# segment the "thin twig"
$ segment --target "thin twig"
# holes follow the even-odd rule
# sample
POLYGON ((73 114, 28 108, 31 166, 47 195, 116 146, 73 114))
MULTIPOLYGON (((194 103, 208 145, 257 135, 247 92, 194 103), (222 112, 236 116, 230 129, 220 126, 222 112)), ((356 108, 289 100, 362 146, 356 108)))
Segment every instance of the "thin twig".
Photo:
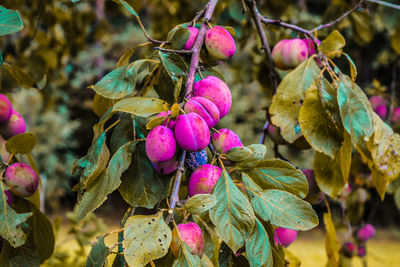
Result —
POLYGON ((186 90, 184 95, 189 98, 192 94, 195 75, 197 69, 199 65, 199 60, 201 48, 204 42, 206 32, 207 28, 207 24, 211 19, 216 5, 219 0, 210 0, 207 5, 204 15, 203 22, 201 26, 197 37, 192 50, 192 56, 190 65, 188 78, 185 85, 186 90))
POLYGON ((270 121, 266 120, 265 124, 263 128, 263 129, 259 142, 259 144, 264 144, 265 142, 265 141, 268 131, 269 122, 270 121))
POLYGON ((392 72, 392 77, 390 89, 391 89, 390 101, 389 106, 389 110, 388 114, 386 118, 386 122, 389 123, 390 123, 391 118, 394 111, 396 98, 396 78, 397 80, 396 73, 396 69, 397 61, 394 65, 393 63, 392 72))
POLYGON ((207 7, 206 5, 206 7, 201 10, 202 11, 197 12, 196 16, 195 16, 190 24, 193 27, 195 27, 196 22, 203 16, 207 7))
POLYGON ((357 9, 363 4, 365 0, 361 0, 351 9, 346 12, 341 16, 334 20, 326 24, 321 25, 317 27, 310 31, 311 32, 317 31, 323 28, 327 28, 332 26, 338 23, 344 19, 357 9))
POLYGON ((180 158, 177 171, 173 189, 170 199, 170 203, 169 207, 168 214, 166 221, 168 223, 172 221, 175 212, 176 206, 176 205, 179 201, 179 189, 181 182, 182 175, 184 171, 184 163, 186 156, 186 152, 184 149, 183 151, 180 158))
POLYGON ((31 44, 34 39, 37 33, 40 21, 40 13, 42 9, 44 0, 40 0, 38 9, 36 17, 36 22, 34 31, 32 36, 30 40, 30 42, 31 44))
POLYGON ((388 7, 389 7, 400 10, 400 5, 392 4, 394 3, 389 3, 385 1, 373 0, 366 0, 369 2, 374 3, 388 7))
POLYGON ((191 54, 194 52, 191 50, 183 50, 183 49, 181 50, 169 49, 158 47, 154 47, 155 50, 158 50, 164 52, 171 52, 181 54, 191 54))
POLYGON ((255 0, 247 0, 245 1, 248 7, 257 30, 262 44, 262 48, 264 51, 267 57, 269 64, 269 69, 272 87, 274 93, 275 93, 277 86, 278 81, 277 80, 277 75, 275 71, 272 55, 264 30, 262 26, 261 19, 264 17, 259 13, 256 2, 255 0))

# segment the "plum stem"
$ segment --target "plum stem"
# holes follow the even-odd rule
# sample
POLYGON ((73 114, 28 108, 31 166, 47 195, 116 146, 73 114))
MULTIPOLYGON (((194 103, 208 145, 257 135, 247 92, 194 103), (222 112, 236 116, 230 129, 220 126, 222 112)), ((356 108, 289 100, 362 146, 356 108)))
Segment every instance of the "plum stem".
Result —
POLYGON ((178 165, 178 169, 176 174, 176 178, 175 178, 173 190, 170 198, 170 202, 167 219, 166 220, 167 223, 170 223, 173 218, 176 209, 176 205, 179 201, 179 189, 181 182, 182 175, 184 171, 184 163, 186 156, 186 152, 187 151, 183 150, 178 165))

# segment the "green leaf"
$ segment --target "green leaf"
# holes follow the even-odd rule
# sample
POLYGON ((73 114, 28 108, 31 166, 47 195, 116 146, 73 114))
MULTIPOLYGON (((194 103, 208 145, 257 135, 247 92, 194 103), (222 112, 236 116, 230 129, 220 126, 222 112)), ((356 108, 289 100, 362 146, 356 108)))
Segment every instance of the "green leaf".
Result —
POLYGON ((119 0, 119 1, 133 16, 138 17, 139 17, 139 16, 133 7, 125 1, 123 0, 119 0))
POLYGON ((32 229, 33 239, 33 243, 35 247, 39 257, 40 263, 42 263, 49 258, 50 258, 54 251, 55 241, 55 236, 53 231, 53 227, 47 216, 40 211, 34 204, 25 200, 25 201, 34 215, 28 219, 28 223, 32 229))
POLYGON ((113 105, 113 100, 108 98, 106 98, 98 94, 95 94, 92 104, 92 109, 95 114, 100 117, 107 113, 107 112, 113 105))
POLYGON ((335 152, 339 150, 342 140, 343 140, 341 134, 336 129, 333 123, 326 114, 320 100, 319 92, 317 84, 313 82, 313 85, 307 90, 305 100, 300 109, 299 120, 300 126, 303 134, 308 143, 317 151, 324 153, 330 157, 334 157, 335 152))
POLYGON ((352 143, 355 145, 359 144, 370 137, 374 131, 373 125, 372 110, 368 99, 360 87, 356 84, 347 76, 342 76, 338 88, 337 99, 343 124, 345 129, 351 135, 352 143))
POLYGON ((203 254, 202 258, 201 259, 201 267, 214 267, 214 265, 212 261, 206 256, 208 255, 203 254))
POLYGON ((324 213, 323 218, 326 231, 326 235, 325 246, 326 251, 328 260, 327 267, 337 267, 339 262, 339 252, 340 248, 337 237, 336 232, 336 230, 331 217, 332 217, 330 212, 326 213, 324 213))
POLYGON ((305 198, 308 193, 308 184, 303 172, 291 164, 285 161, 278 159, 273 159, 269 160, 264 160, 259 163, 255 168, 245 171, 242 175, 248 175, 253 181, 259 187, 263 190, 268 189, 278 189, 286 191, 291 193, 301 198, 305 198))
POLYGON ((319 85, 319 93, 321 104, 326 115, 332 122, 334 125, 337 131, 342 132, 344 130, 342 121, 340 116, 339 107, 337 101, 337 93, 335 89, 329 82, 326 78, 322 78, 321 82, 317 85, 319 85))
POLYGON ((77 220, 79 221, 83 219, 88 213, 94 210, 100 206, 106 199, 108 194, 112 193, 113 191, 117 189, 121 182, 120 176, 127 170, 130 165, 132 161, 132 155, 136 148, 138 141, 132 141, 122 146, 116 153, 115 153, 111 159, 107 168, 101 177, 100 177, 88 187, 83 196, 82 201, 78 204, 77 209, 77 220))
POLYGON ((35 85, 35 81, 33 77, 27 72, 22 68, 18 66, 14 65, 10 65, 7 63, 3 63, 3 65, 7 70, 11 76, 15 79, 15 81, 22 85, 26 87, 32 87, 35 85))
POLYGON ((400 29, 398 26, 391 38, 391 45, 394 51, 399 55, 400 55, 400 29))
POLYGON ((6 196, 4 193, 5 188, 4 184, 0 180, 0 236, 8 241, 12 247, 18 247, 24 244, 26 240, 27 236, 22 229, 22 224, 27 221, 27 220, 32 214, 31 212, 18 214, 7 204, 6 200, 6 196))
POLYGON ((190 36, 190 31, 188 28, 180 26, 178 26, 171 31, 171 34, 168 34, 168 40, 171 44, 171 47, 178 50, 183 49, 183 48, 190 36))
POLYGON ((80 181, 80 187, 84 188, 91 183, 96 180, 99 176, 105 169, 107 165, 110 155, 109 151, 106 144, 106 134, 107 133, 103 132, 92 145, 89 149, 88 153, 82 160, 80 165, 85 167, 81 174, 80 181))
POLYGON ((224 170, 215 187, 213 194, 217 199, 217 205, 212 208, 209 213, 211 221, 216 227, 216 231, 223 241, 227 243, 230 248, 235 252, 245 244, 245 240, 249 237, 252 232, 255 225, 255 217, 253 209, 248 200, 233 182, 226 170, 224 170))
POLYGON ((198 194, 189 198, 187 202, 185 203, 184 208, 190 213, 197 214, 201 214, 207 211, 213 207, 217 204, 217 201, 215 196, 210 194, 198 194))
POLYGON ((327 38, 322 41, 318 48, 318 50, 327 56, 331 58, 339 56, 342 54, 342 50, 346 43, 344 38, 340 33, 339 31, 335 30, 329 34, 327 38))
POLYGON ((145 143, 141 142, 138 146, 131 167, 121 176, 121 185, 119 188, 121 195, 127 203, 135 207, 140 207, 151 208, 166 197, 167 180, 155 171, 152 166, 152 162, 147 158, 145 150, 145 143))
POLYGON ((273 258, 271 248, 268 237, 267 233, 264 227, 258 219, 256 219, 256 224, 253 232, 250 236, 246 243, 246 252, 249 260, 250 266, 258 266, 273 267, 273 258))
POLYGON ((105 236, 101 236, 95 244, 93 245, 89 255, 87 259, 85 267, 104 267, 106 260, 106 259, 110 252, 109 248, 105 246, 104 239, 105 236))
POLYGON ((352 146, 351 141, 349 134, 345 133, 344 136, 344 140, 339 151, 336 152, 333 158, 330 157, 322 153, 318 152, 314 153, 314 168, 315 178, 317 182, 319 188, 325 193, 332 197, 336 197, 344 190, 346 183, 347 185, 350 170, 352 146))
POLYGON ((251 169, 255 167, 259 164, 259 162, 263 160, 267 151, 266 145, 262 144, 253 144, 247 147, 250 148, 251 152, 250 156, 246 158, 246 159, 236 164, 235 163, 235 168, 239 169, 240 170, 246 170, 251 169))
POLYGON ((200 258, 196 255, 191 254, 191 248, 185 243, 181 240, 179 240, 180 244, 180 252, 178 257, 174 262, 172 266, 175 267, 200 267, 201 265, 200 258))
POLYGON ((160 113, 160 112, 164 111, 164 105, 166 105, 166 102, 158 98, 135 97, 126 98, 118 102, 114 105, 113 110, 115 112, 119 111, 136 115, 144 117, 148 117, 154 114, 160 113))
POLYGON ((92 87, 96 92, 104 97, 112 99, 120 99, 124 97, 133 93, 136 83, 136 70, 129 66, 122 66, 113 70, 107 74, 99 81, 92 87))
POLYGON ((144 266, 152 260, 160 258, 167 254, 172 237, 171 230, 165 222, 163 218, 163 212, 160 212, 155 215, 137 215, 129 217, 125 225, 123 245, 125 258, 127 262, 130 266, 144 266))
POLYGON ((263 190, 251 180, 248 176, 244 175, 243 177, 243 181, 245 185, 253 207, 255 211, 263 220, 268 221, 272 224, 281 227, 297 230, 309 230, 318 225, 318 218, 311 205, 307 202, 288 192, 274 189, 263 190))
POLYGON ((168 74, 168 75, 174 83, 177 82, 177 81, 179 77, 183 77, 187 76, 186 71, 188 67, 186 63, 182 57, 175 53, 164 53, 160 51, 159 56, 161 60, 162 65, 168 74))
POLYGON ((293 142, 301 136, 301 132, 295 130, 298 124, 298 120, 301 106, 305 96, 306 91, 320 75, 320 70, 314 61, 314 57, 310 57, 309 59, 304 61, 292 71, 284 77, 282 81, 279 85, 275 94, 272 100, 272 105, 270 106, 271 122, 275 125, 280 127, 282 137, 289 142, 293 142))
POLYGON ((0 36, 11 34, 19 31, 23 29, 24 27, 19 12, 16 10, 7 9, 0 5, 0 36))
MULTIPOLYGON (((131 48, 125 51, 121 57, 119 59, 116 65, 116 68, 129 65, 129 60, 130 58, 133 54, 136 48, 136 47, 132 48, 131 48)), ((138 74, 137 70, 136 68, 136 71, 138 74)))
POLYGON ((12 137, 6 141, 6 148, 9 153, 14 154, 19 154, 17 153, 23 154, 27 154, 31 152, 33 148, 36 144, 37 140, 36 136, 32 133, 28 132, 20 134, 19 134, 12 137))
POLYGON ((236 146, 238 147, 233 147, 233 148, 226 152, 226 157, 231 161, 235 162, 239 162, 244 160, 250 157, 252 154, 253 153, 251 149, 247 147, 243 146, 236 146))
POLYGON ((367 44, 371 42, 374 36, 375 28, 375 26, 372 18, 371 15, 366 12, 354 11, 356 12, 351 13, 349 17, 352 22, 354 26, 353 28, 354 30, 354 40, 361 45, 363 45, 367 44))
POLYGON ((357 76, 357 71, 356 66, 354 62, 351 58, 347 53, 343 53, 347 59, 349 63, 350 67, 350 70, 352 81, 355 81, 357 76))

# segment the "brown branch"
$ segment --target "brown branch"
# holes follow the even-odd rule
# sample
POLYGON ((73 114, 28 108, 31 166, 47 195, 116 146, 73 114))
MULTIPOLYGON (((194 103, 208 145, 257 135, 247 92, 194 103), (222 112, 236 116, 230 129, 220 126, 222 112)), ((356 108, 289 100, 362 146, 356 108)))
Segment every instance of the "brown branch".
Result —
POLYGON ((185 49, 180 50, 170 49, 159 47, 154 47, 155 50, 158 50, 164 52, 171 52, 181 54, 191 54, 194 52, 191 50, 183 50, 185 49))
POLYGON ((170 199, 170 203, 169 207, 168 214, 166 221, 167 223, 171 222, 175 213, 176 205, 179 201, 179 189, 181 182, 182 175, 184 171, 184 164, 186 156, 186 152, 187 151, 183 150, 178 165, 178 169, 177 171, 173 189, 170 199))
POLYGON ((264 51, 267 57, 269 64, 269 68, 272 87, 274 93, 275 93, 277 86, 278 81, 277 80, 277 75, 275 71, 274 64, 272 58, 272 54, 267 40, 266 35, 262 27, 262 20, 263 16, 259 13, 256 2, 255 0, 245 0, 246 4, 249 8, 249 11, 255 24, 257 30, 259 35, 260 40, 262 44, 262 48, 264 51))
POLYGON ((375 3, 379 5, 383 5, 384 6, 389 7, 400 10, 400 5, 392 4, 394 3, 389 3, 385 1, 375 0, 367 0, 368 2, 375 3))
POLYGON ((199 61, 200 53, 202 46, 204 42, 205 36, 207 29, 207 24, 211 19, 216 5, 219 0, 210 0, 207 5, 205 11, 203 21, 201 25, 200 29, 192 50, 192 56, 187 80, 185 86, 186 89, 185 94, 189 99, 192 93, 195 76, 196 71, 199 65, 199 61))
POLYGON ((338 23, 344 19, 361 6, 365 1, 366 0, 361 0, 351 9, 346 12, 341 16, 334 20, 326 24, 320 25, 319 26, 315 28, 310 31, 311 32, 317 31, 323 28, 327 28, 332 26, 338 23))
POLYGON ((269 122, 270 121, 266 120, 265 124, 263 128, 263 129, 259 142, 259 144, 264 144, 265 142, 265 141, 268 131, 269 122))

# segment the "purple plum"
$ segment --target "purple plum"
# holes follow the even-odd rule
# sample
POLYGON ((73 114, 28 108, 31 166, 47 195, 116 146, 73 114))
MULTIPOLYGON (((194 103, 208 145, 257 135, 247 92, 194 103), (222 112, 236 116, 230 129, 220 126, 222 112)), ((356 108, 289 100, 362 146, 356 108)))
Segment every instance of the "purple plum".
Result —
POLYGON ((192 49, 193 46, 196 40, 197 36, 199 32, 199 30, 197 28, 193 27, 186 27, 189 29, 190 33, 189 38, 185 44, 183 49, 188 50, 192 49))
POLYGON ((275 234, 276 234, 275 238, 275 242, 279 241, 280 244, 286 248, 287 247, 296 239, 297 235, 297 231, 295 230, 278 227, 275 230, 275 234))
POLYGON ((383 119, 387 116, 387 111, 388 113, 387 107, 385 105, 381 105, 381 106, 376 107, 375 111, 380 118, 383 119))
POLYGON ((12 194, 10 190, 4 190, 4 194, 6 195, 6 202, 9 203, 7 204, 11 206, 13 202, 13 198, 12 194))
POLYGON ((359 245, 357 249, 357 255, 360 257, 365 257, 366 255, 366 247, 363 245, 359 245))
POLYGON ((275 66, 283 70, 294 68, 309 57, 308 52, 309 48, 307 44, 301 39, 284 39, 277 43, 277 44, 272 51, 272 56, 275 66))
POLYGON ((211 101, 203 97, 193 97, 186 103, 184 109, 186 113, 192 113, 190 112, 196 113, 201 116, 208 126, 210 128, 214 127, 218 122, 220 117, 220 113, 216 105, 211 101))
POLYGON ((372 109, 377 110, 375 109, 379 106, 387 106, 388 104, 387 100, 386 100, 383 98, 379 96, 374 96, 369 99, 372 109))
POLYGON ((221 129, 217 132, 213 133, 212 138, 212 143, 216 151, 223 154, 230 150, 231 148, 239 146, 243 146, 243 145, 239 137, 236 133, 229 129, 221 129))
POLYGON ((175 228, 172 233, 172 240, 170 246, 171 251, 177 258, 178 254, 179 256, 180 244, 178 236, 178 230, 179 234, 181 240, 187 244, 191 249, 191 253, 201 258, 203 254, 204 246, 204 240, 201 228, 194 222, 190 222, 185 224, 178 224, 177 229, 175 228))
POLYGON ((205 164, 197 168, 192 174, 189 181, 188 188, 189 192, 189 196, 193 196, 197 194, 211 194, 216 184, 222 173, 222 169, 218 167, 209 164, 205 164))
POLYGON ((216 105, 218 109, 220 114, 220 118, 224 117, 229 111, 231 107, 232 103, 232 98, 231 93, 228 86, 222 80, 215 76, 209 76, 196 82, 194 85, 193 95, 203 97, 211 101, 216 105))
POLYGON ((32 195, 36 192, 38 185, 38 177, 35 171, 28 165, 24 163, 14 163, 7 168, 5 172, 5 180, 11 192, 15 195, 22 197, 28 197, 32 195))
POLYGON ((5 95, 1 94, 0 95, 0 125, 9 121, 12 114, 12 106, 9 100, 5 95))
POLYGON ((14 136, 25 132, 26 130, 26 125, 24 120, 22 116, 17 112, 13 110, 12 109, 12 114, 9 121, 3 126, 2 130, 2 136, 6 139, 8 139, 14 136))
POLYGON ((357 233, 357 237, 360 241, 365 242, 367 241, 375 235, 375 229, 372 224, 367 224, 363 226, 363 227, 359 229, 357 233))
POLYGON ((169 174, 177 170, 178 166, 178 162, 175 156, 173 158, 167 161, 161 162, 153 162, 152 164, 154 168, 157 172, 162 174, 165 175, 169 174))
POLYGON ((209 143, 210 139, 210 134, 209 129, 205 121, 201 117, 201 116, 195 113, 189 113, 177 117, 175 128, 175 134, 176 140, 178 144, 181 148, 190 152, 196 152, 206 148, 209 143))
POLYGON ((208 30, 207 29, 205 40, 205 45, 209 54, 213 57, 219 60, 226 60, 232 57, 235 53, 236 47, 234 39, 230 33, 224 27, 216 26, 208 30))
POLYGON ((393 111, 391 115, 391 118, 390 119, 392 123, 396 123, 400 121, 400 107, 396 107, 393 111))
POLYGON ((188 152, 186 155, 185 162, 186 166, 190 168, 193 171, 198 167, 203 165, 207 163, 208 158, 206 149, 203 149, 203 150, 196 152, 188 152))
POLYGON ((177 149, 173 131, 165 126, 160 125, 152 129, 149 133, 146 140, 146 153, 149 159, 153 162, 160 162, 167 161, 173 158, 177 149))
POLYGON ((355 253, 357 249, 356 245, 352 242, 348 241, 344 243, 342 248, 343 254, 347 257, 352 257, 355 253))

